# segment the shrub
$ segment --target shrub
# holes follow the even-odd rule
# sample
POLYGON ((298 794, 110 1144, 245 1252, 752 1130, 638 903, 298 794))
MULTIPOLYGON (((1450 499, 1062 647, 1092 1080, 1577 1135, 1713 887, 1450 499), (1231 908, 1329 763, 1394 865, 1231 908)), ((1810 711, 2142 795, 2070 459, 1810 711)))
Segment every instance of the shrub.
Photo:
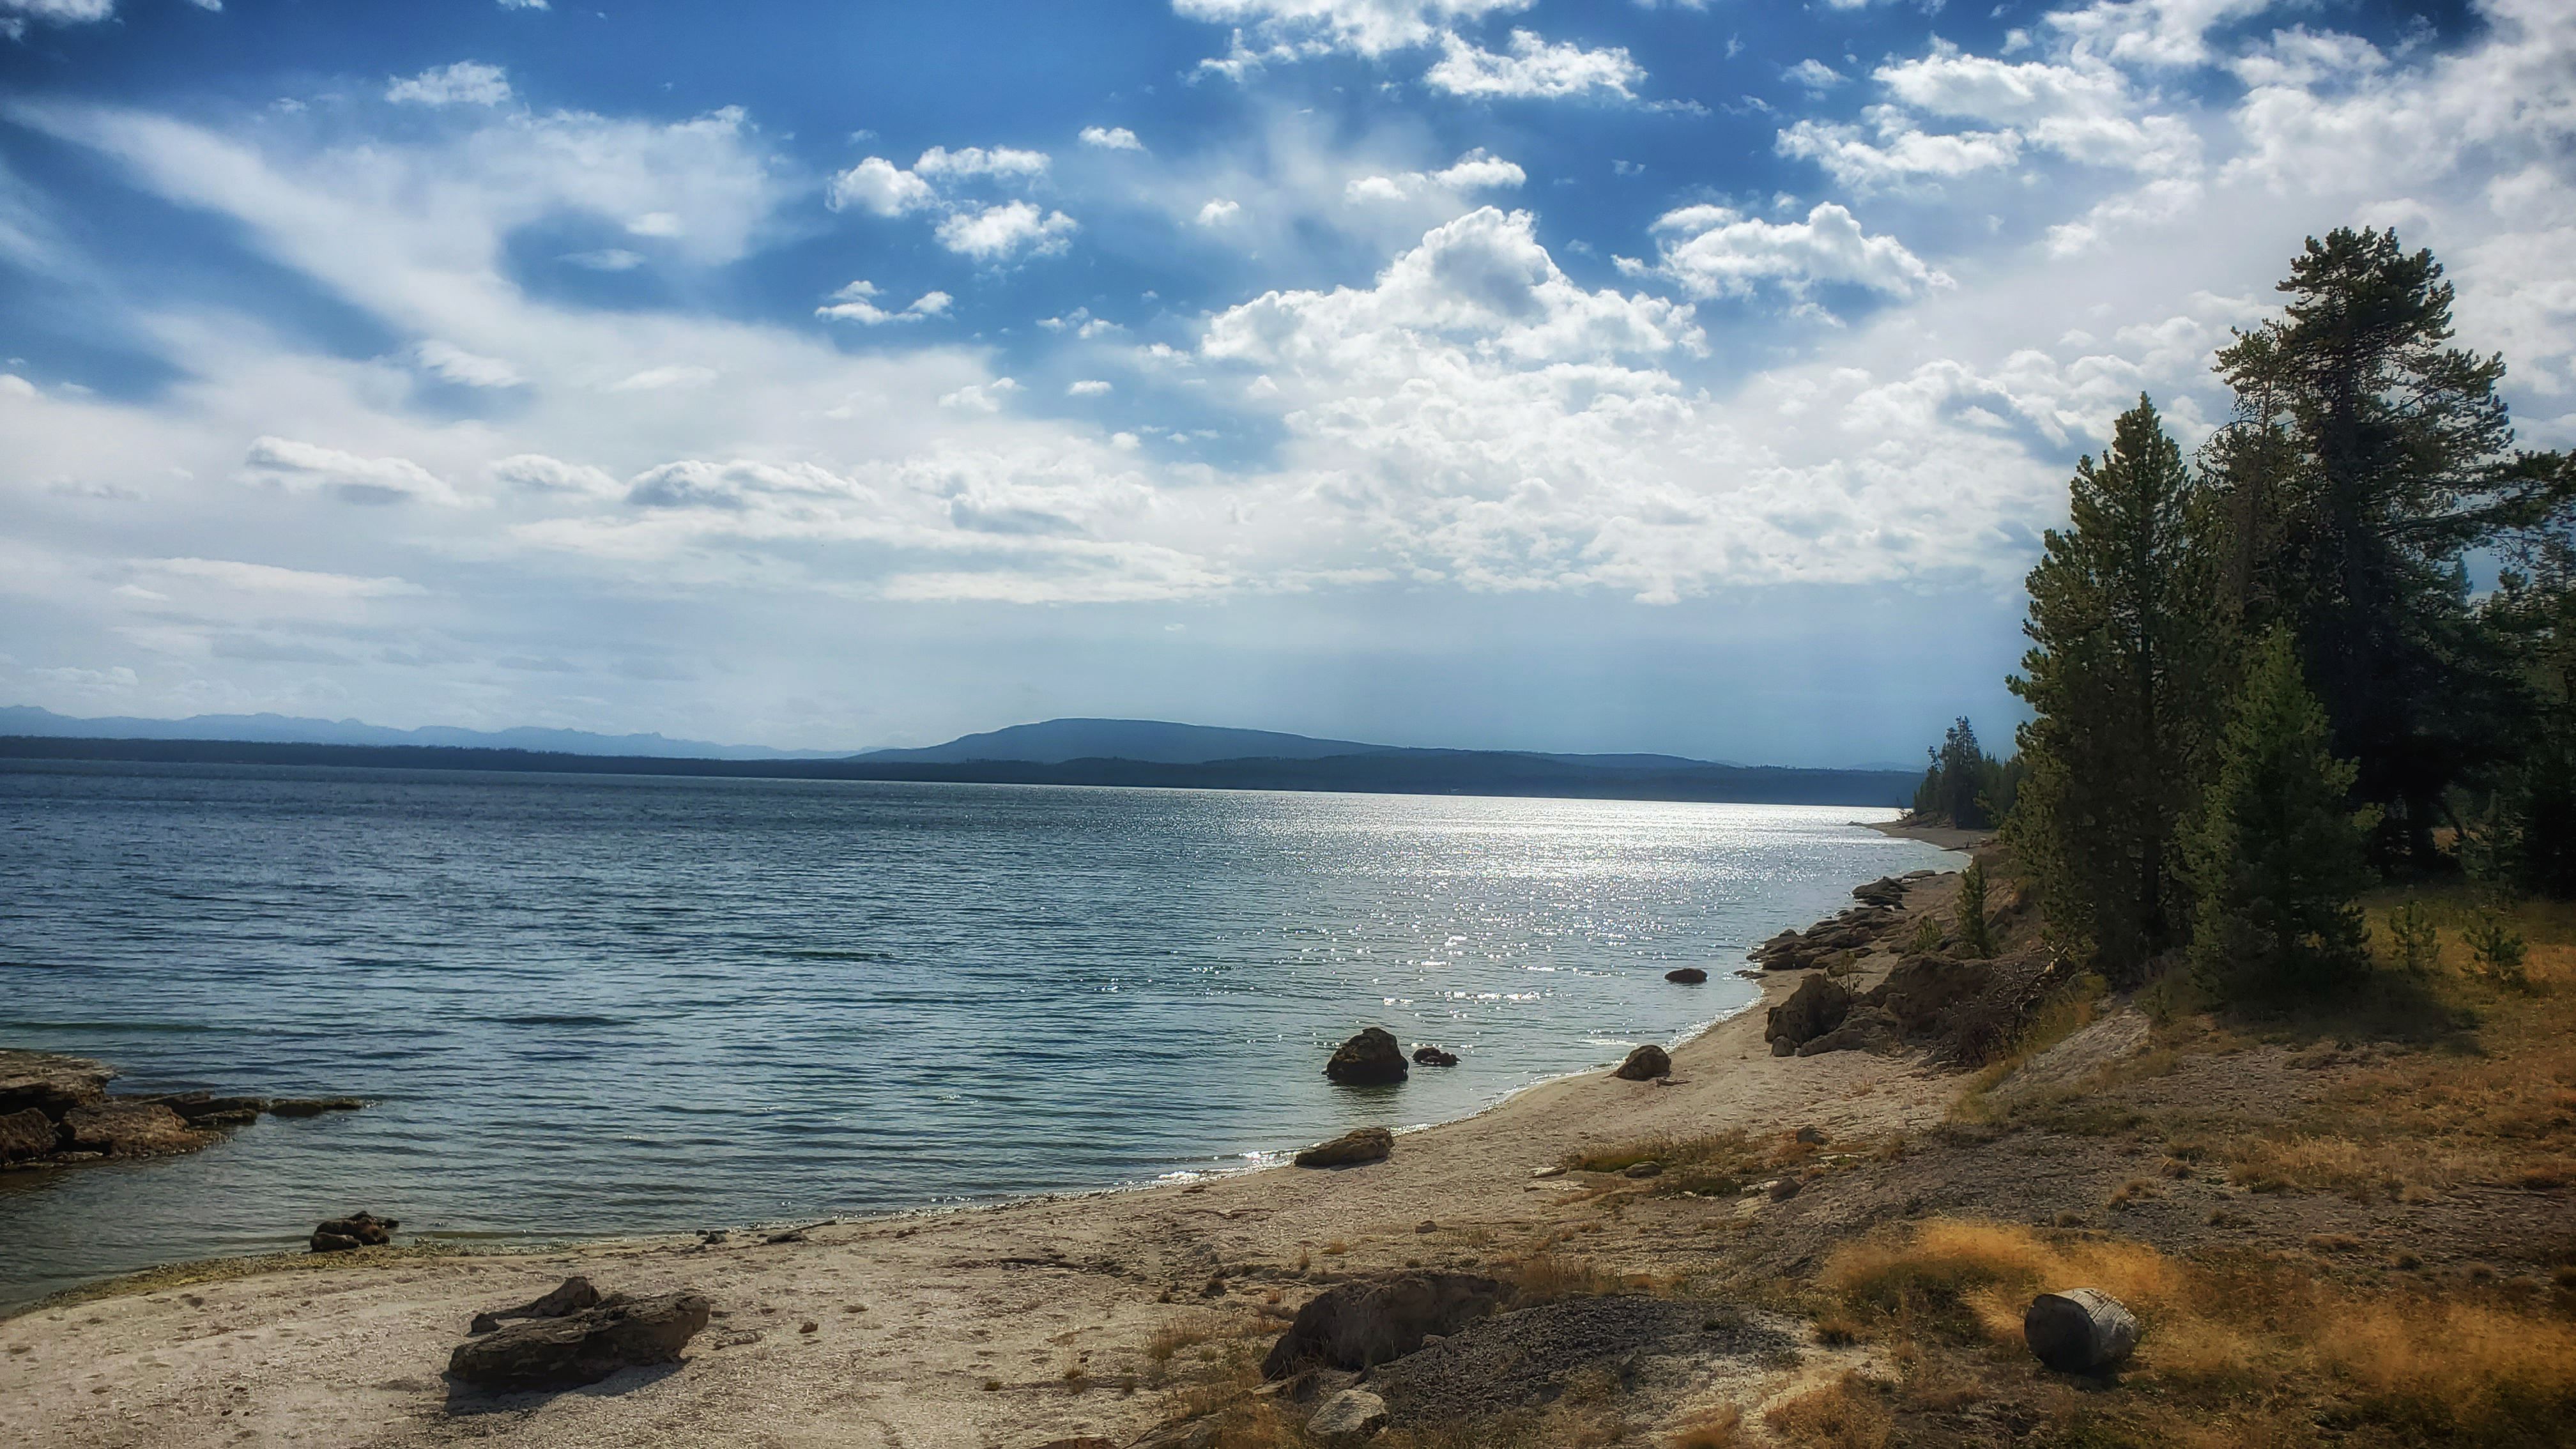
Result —
POLYGON ((2526 966, 2528 947, 2523 936, 2493 911, 2483 911, 2463 934, 2481 974, 2495 984, 2518 990, 2527 990, 2530 984, 2526 966))
POLYGON ((2442 951, 2439 932, 2427 910, 2418 902, 2410 899, 2397 907, 2389 916, 2389 929, 2398 964, 2411 975, 2427 976, 2439 968, 2442 951))

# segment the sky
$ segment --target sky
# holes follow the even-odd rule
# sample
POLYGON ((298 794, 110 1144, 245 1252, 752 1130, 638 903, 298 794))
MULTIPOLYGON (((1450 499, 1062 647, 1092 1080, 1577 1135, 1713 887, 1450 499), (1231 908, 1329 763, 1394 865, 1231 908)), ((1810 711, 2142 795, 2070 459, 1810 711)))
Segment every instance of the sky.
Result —
POLYGON ((1139 716, 1425 745, 1668 752, 1785 765, 1910 761, 1959 713, 2008 740, 2023 576, 2063 514, 2066 475, 2144 391, 2191 447, 2229 416, 2211 352, 2267 315, 2301 238, 2340 225, 2390 225, 2448 265, 2463 344, 2501 352, 2524 445, 2576 445, 2576 5, 2560 0, 2114 0, 1878 3, 1874 0, 1238 0, 689 4, 668 0, 0 0, 0 700, 86 715, 272 711, 396 725, 553 726, 801 747, 906 745, 1053 715, 1139 716))

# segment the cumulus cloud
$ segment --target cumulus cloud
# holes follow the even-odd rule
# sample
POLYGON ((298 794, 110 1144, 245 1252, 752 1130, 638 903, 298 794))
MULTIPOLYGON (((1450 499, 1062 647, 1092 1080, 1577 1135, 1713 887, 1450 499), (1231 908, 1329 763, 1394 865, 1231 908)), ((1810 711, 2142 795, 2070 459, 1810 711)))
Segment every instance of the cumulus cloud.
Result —
POLYGON ((1659 241, 1659 261, 1651 268, 1631 261, 1622 265, 1633 273, 1663 275, 1697 297, 1742 296, 1770 284, 1801 298, 1820 284, 1854 285, 1901 298, 1951 284, 1950 278, 1926 265, 1893 236, 1867 234, 1851 211, 1833 202, 1817 205, 1802 222, 1769 222, 1712 204, 1680 208, 1658 218, 1653 227, 1659 241))
POLYGON ((623 487, 606 471, 592 466, 571 463, 541 454, 519 454, 495 460, 486 469, 496 482, 539 493, 557 493, 604 498, 622 495, 623 487))
POLYGON ((1028 256, 1061 254, 1078 225, 1062 211, 1048 211, 1021 199, 972 211, 960 211, 944 219, 935 230, 938 241, 949 250, 982 262, 1000 262, 1028 256))
POLYGON ((1142 151, 1146 149, 1133 131, 1124 127, 1106 128, 1095 125, 1083 128, 1079 135, 1081 143, 1095 148, 1113 150, 1142 151))
POLYGON ((1800 85, 1812 95, 1819 95, 1832 88, 1846 83, 1848 78, 1819 60, 1809 58, 1784 70, 1783 77, 1800 85))
POLYGON ((426 70, 414 76, 393 81, 384 94, 388 102, 434 106, 463 105, 498 106, 510 100, 513 93, 502 68, 474 61, 460 61, 442 68, 426 70))
POLYGON ((0 14, 10 18, 0 20, 0 29, 14 36, 28 19, 59 25, 98 23, 114 15, 115 0, 0 0, 0 14))
POLYGON ((1925 132, 1899 110, 1875 106, 1864 113, 1873 125, 1867 133, 1859 126, 1802 120, 1779 132, 1774 145, 1781 155, 1815 162, 1840 184, 1865 191, 1922 177, 1952 177, 2015 165, 2020 153, 2020 137, 2010 130, 1937 134, 1925 132))
POLYGON ((934 205, 938 198, 936 190, 916 173, 898 167, 884 158, 871 155, 854 166, 833 176, 827 192, 827 205, 834 211, 857 207, 881 216, 897 216, 934 205))
POLYGON ((1221 226, 1234 220, 1243 211, 1239 204, 1229 199, 1218 198, 1209 200, 1197 212, 1195 220, 1197 225, 1204 227, 1221 226))
POLYGON ((1527 180, 1525 169, 1480 147, 1469 151, 1451 165, 1436 172, 1410 172, 1392 176, 1376 175, 1352 179, 1345 187, 1345 199, 1355 202, 1405 200, 1436 190, 1453 193, 1484 189, 1520 188, 1527 180))
POLYGON ((1535 0, 1173 0, 1176 13, 1198 20, 1255 27, 1270 37, 1314 44, 1372 57, 1431 43, 1461 24, 1528 8, 1535 0))
POLYGON ((1051 157, 1041 152, 1003 147, 989 149, 970 146, 953 151, 934 145, 917 158, 913 170, 917 176, 938 177, 996 176, 1026 179, 1044 175, 1050 167, 1051 157))
POLYGON ((1443 57, 1426 72, 1425 81, 1454 95, 1496 99, 1553 99, 1599 94, 1630 98, 1646 74, 1623 47, 1588 50, 1571 43, 1551 43, 1524 29, 1510 33, 1507 55, 1486 51, 1452 34, 1442 39, 1443 57))
POLYGON ((1106 380, 1092 379, 1084 379, 1072 382, 1067 389, 1068 396, 1085 397, 1106 395, 1113 391, 1113 385, 1106 380))
POLYGON ((816 316, 831 320, 852 321, 871 326, 894 322, 914 322, 945 313, 954 299, 944 291, 927 291, 901 310, 888 310, 874 301, 881 291, 872 282, 862 279, 851 282, 834 293, 830 302, 816 309, 816 316))

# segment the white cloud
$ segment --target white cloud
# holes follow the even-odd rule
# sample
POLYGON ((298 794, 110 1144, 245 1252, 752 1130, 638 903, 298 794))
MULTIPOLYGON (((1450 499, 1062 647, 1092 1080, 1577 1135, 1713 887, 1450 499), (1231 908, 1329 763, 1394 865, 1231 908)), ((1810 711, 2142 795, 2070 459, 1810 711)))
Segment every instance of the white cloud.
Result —
POLYGON ((1783 156, 1814 161, 1842 185, 1866 190, 1919 177, 1953 177, 2016 164, 2021 139, 2012 131, 1935 134, 1924 132, 1894 108, 1872 107, 1865 113, 1875 124, 1876 140, 1867 139, 1859 127, 1803 120, 1777 133, 1776 148, 1783 156))
POLYGON ((2101 60, 2157 67, 2179 67, 2203 64, 2211 58, 2207 34, 2214 28, 2270 9, 2277 0, 2094 0, 2088 4, 2047 14, 2044 21, 2070 39, 2078 53, 2101 60))
POLYGON ((1849 284, 1903 298, 1951 283, 1948 277, 1926 265, 1891 235, 1868 236, 1850 211, 1835 203, 1817 205, 1803 222, 1776 223, 1748 217, 1726 207, 1699 205, 1668 212, 1653 224, 1659 239, 1659 262, 1651 269, 1629 262, 1625 269, 1667 276, 1696 297, 1743 296, 1768 283, 1802 297, 1818 284, 1849 284))
POLYGON ((1517 188, 1526 183, 1526 172, 1518 165, 1478 147, 1462 155, 1455 163, 1436 172, 1409 172, 1394 176, 1377 175, 1355 178, 1346 184, 1344 194, 1348 202, 1400 201, 1443 192, 1435 200, 1452 200, 1457 194, 1480 189, 1517 188))
POLYGON ((512 91, 503 68, 474 61, 460 61, 445 67, 426 70, 413 77, 392 81, 384 96, 390 102, 436 106, 463 105, 497 106, 511 99, 512 91))
POLYGON ((1050 159, 1045 153, 1002 147, 990 149, 969 146, 953 151, 934 145, 917 158, 913 170, 917 176, 949 177, 1000 176, 1026 179, 1044 175, 1049 169, 1050 159))
POLYGON ((1241 206, 1231 199, 1210 199, 1199 210, 1195 219, 1197 225, 1204 227, 1220 226, 1233 221, 1241 212, 1241 206))
POLYGON ((457 506, 470 502, 442 479, 408 459, 393 457, 367 457, 290 439, 264 435, 253 441, 244 458, 245 480, 278 487, 289 492, 322 492, 346 502, 375 504, 415 501, 457 506))
POLYGON ((114 14, 115 0, 0 0, 0 11, 57 25, 95 23, 109 19, 114 14))
POLYGON ((1800 85, 1813 94, 1819 94, 1847 82, 1847 78, 1819 60, 1809 58, 1783 70, 1783 77, 1800 85))
POLYGON ((1498 99, 1561 98, 1603 93, 1629 99, 1646 74, 1622 46, 1588 51, 1573 43, 1550 43, 1530 31, 1516 30, 1509 35, 1509 55, 1485 51, 1452 34, 1442 39, 1443 58, 1427 71, 1424 79, 1436 88, 1456 95, 1498 99))
POLYGON ((872 283, 863 279, 851 282, 835 292, 830 303, 816 309, 816 316, 832 320, 852 321, 871 326, 892 322, 914 322, 945 313, 954 300, 948 293, 941 291, 926 292, 900 311, 887 310, 874 302, 880 290, 872 283))
POLYGON ((939 404, 944 407, 972 412, 992 413, 1000 411, 1002 402, 1009 394, 1020 390, 1020 384, 1006 375, 987 383, 970 385, 939 397, 939 404))
POLYGON ((1518 164, 1493 155, 1481 147, 1470 150, 1450 166, 1432 175, 1432 180, 1443 186, 1461 190, 1493 187, 1518 188, 1526 182, 1526 173, 1518 164))
POLYGON ((1076 380, 1067 387, 1068 396, 1085 397, 1106 395, 1113 391, 1113 385, 1106 380, 1090 379, 1076 380))
POLYGON ((397 577, 362 577, 236 561, 184 557, 152 559, 146 566, 154 571, 248 593, 292 595, 325 599, 356 599, 424 595, 424 588, 397 577))
POLYGON ((499 8, 542 11, 550 9, 549 0, 498 0, 499 8))
POLYGON ((827 205, 835 211, 857 206, 881 216, 896 216, 934 205, 938 195, 931 185, 913 172, 898 168, 882 157, 870 156, 851 168, 833 176, 827 194, 827 205))
POLYGON ((704 388, 715 382, 720 375, 715 369, 693 364, 671 364, 634 372, 610 384, 608 390, 612 392, 655 392, 674 389, 704 388))
POLYGON ((570 463, 540 454, 519 454, 495 460, 486 469, 497 482, 538 493, 562 493, 603 498, 623 495, 624 488, 610 474, 593 466, 570 463))
POLYGON ((568 254, 561 258, 564 262, 590 270, 606 272, 620 272, 635 269, 643 264, 644 258, 635 252, 611 248, 568 254))
POLYGON ((1100 149, 1138 151, 1146 149, 1132 130, 1123 127, 1107 128, 1095 125, 1083 128, 1078 137, 1082 144, 1100 149))
POLYGON ((986 262, 1004 261, 1020 256, 1040 256, 1061 253, 1078 225, 1061 211, 1045 212, 1031 202, 1016 200, 971 212, 961 211, 943 220, 936 229, 937 239, 949 250, 986 262))
POLYGON ((1271 37, 1302 41, 1372 57, 1431 43, 1459 24, 1528 8, 1535 0, 1174 0, 1174 11, 1186 17, 1209 22, 1254 26, 1271 37))
POLYGON ((525 380, 513 366, 506 361, 476 355, 447 342, 434 339, 421 342, 413 351, 420 367, 447 382, 467 387, 495 389, 521 386, 525 380))

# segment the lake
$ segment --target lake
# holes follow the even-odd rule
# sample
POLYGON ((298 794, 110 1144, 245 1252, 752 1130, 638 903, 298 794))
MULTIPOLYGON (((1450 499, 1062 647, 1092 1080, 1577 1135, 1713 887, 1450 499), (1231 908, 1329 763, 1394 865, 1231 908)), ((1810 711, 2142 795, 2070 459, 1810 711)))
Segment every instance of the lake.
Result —
POLYGON ((1755 997, 1735 971, 1750 943, 1839 909, 1857 882, 1946 862, 1933 848, 1859 827, 1894 812, 1840 807, 0 762, 0 1044, 100 1057, 122 1070, 119 1090, 364 1096, 365 1111, 255 1124, 190 1157, 0 1175, 0 1304, 164 1261, 295 1247, 318 1219, 364 1207, 424 1237, 532 1241, 890 1211, 1245 1167, 1357 1124, 1414 1125, 1463 1116, 1531 1083, 1691 1033, 1755 997), (1462 1058, 1392 1089, 1337 1089, 1319 1074, 1334 1043, 1370 1023, 1462 1058), (1712 973, 1695 989, 1661 979, 1682 964, 1712 973))

